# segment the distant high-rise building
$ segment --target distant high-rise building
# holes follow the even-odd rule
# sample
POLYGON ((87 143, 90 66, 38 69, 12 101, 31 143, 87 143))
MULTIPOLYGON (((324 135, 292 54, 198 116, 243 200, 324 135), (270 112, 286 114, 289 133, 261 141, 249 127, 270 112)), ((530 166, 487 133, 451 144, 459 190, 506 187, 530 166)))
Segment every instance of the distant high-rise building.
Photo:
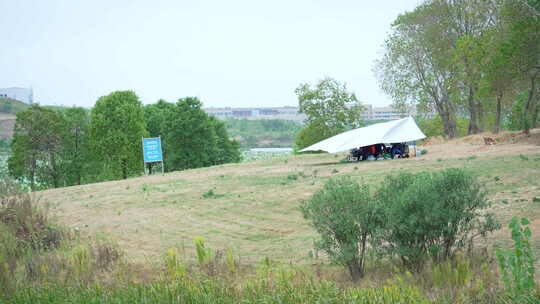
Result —
POLYGON ((32 104, 33 102, 33 90, 30 88, 10 87, 12 88, 0 88, 0 97, 2 97, 14 99, 28 104, 32 104))

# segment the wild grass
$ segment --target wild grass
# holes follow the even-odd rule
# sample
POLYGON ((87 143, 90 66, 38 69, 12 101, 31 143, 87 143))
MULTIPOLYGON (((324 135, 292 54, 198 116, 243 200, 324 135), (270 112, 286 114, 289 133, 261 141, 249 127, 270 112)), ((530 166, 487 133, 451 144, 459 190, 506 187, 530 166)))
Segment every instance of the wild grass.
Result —
POLYGON ((59 254, 54 255, 56 259, 48 258, 46 266, 50 268, 59 267, 64 269, 63 277, 51 272, 37 271, 30 281, 28 272, 15 277, 15 288, 0 295, 0 302, 11 303, 377 303, 507 303, 499 283, 499 279, 490 258, 478 254, 471 256, 459 256, 454 260, 427 268, 421 273, 414 275, 398 268, 372 264, 370 274, 362 281, 354 283, 343 277, 339 269, 329 265, 297 266, 277 262, 267 257, 256 264, 244 265, 232 249, 218 250, 209 249, 201 238, 194 240, 197 248, 195 254, 199 260, 195 263, 187 262, 178 250, 169 249, 158 264, 149 267, 123 261, 117 261, 104 270, 95 262, 100 258, 79 246, 74 247, 67 256, 69 260, 62 260, 59 254))
POLYGON ((367 276, 359 282, 352 282, 342 267, 327 264, 326 259, 317 253, 312 255, 310 265, 281 262, 267 255, 257 263, 243 260, 242 254, 230 247, 214 248, 205 239, 198 237, 191 241, 193 250, 184 247, 166 250, 157 263, 139 263, 129 259, 117 245, 106 239, 80 236, 80 232, 72 231, 59 227, 36 206, 38 200, 33 196, 8 188, 1 197, 3 202, 25 202, 18 204, 1 204, 3 243, 12 245, 0 247, 1 267, 0 303, 376 303, 505 303, 493 255, 484 247, 472 252, 460 254, 443 264, 433 264, 419 273, 413 274, 399 267, 399 263, 390 258, 381 260, 375 251, 368 254, 367 276), (51 242, 41 237, 35 238, 30 234, 13 232, 26 230, 17 227, 30 227, 20 221, 12 221, 14 213, 20 218, 41 220, 30 221, 35 232, 42 231, 39 235, 49 235, 46 229, 39 230, 38 227, 54 227, 58 234, 58 241, 51 242))

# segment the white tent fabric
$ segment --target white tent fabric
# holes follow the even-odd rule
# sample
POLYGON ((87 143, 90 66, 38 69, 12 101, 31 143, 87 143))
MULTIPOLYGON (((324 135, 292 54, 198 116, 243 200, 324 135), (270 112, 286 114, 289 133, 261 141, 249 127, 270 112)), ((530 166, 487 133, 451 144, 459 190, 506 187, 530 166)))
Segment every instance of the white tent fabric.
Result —
POLYGON ((354 148, 362 147, 382 143, 399 143, 412 141, 422 139, 426 137, 418 127, 411 116, 406 118, 383 123, 376 124, 365 127, 347 131, 324 140, 301 150, 301 152, 310 151, 324 151, 332 153, 348 151, 354 148))

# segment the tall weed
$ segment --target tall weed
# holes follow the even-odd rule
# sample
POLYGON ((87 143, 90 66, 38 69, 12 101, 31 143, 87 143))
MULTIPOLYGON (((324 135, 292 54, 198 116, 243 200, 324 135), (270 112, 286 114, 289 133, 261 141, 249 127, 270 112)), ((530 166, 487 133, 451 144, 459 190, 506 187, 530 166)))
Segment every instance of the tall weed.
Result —
POLYGON ((532 234, 529 226, 529 219, 514 217, 511 221, 509 225, 514 246, 513 250, 502 250, 500 249, 496 251, 503 283, 508 297, 512 301, 519 303, 525 299, 529 298, 534 294, 538 292, 535 280, 535 276, 534 255, 531 246, 531 238, 532 234))

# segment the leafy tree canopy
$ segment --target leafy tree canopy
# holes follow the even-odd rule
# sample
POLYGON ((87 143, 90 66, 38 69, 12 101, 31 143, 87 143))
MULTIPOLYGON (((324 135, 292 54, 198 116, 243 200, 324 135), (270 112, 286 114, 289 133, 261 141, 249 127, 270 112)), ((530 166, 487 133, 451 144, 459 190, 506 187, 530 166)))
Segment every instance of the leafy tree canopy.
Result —
POLYGON ((34 104, 26 110, 17 113, 13 140, 11 144, 12 154, 8 161, 8 168, 10 175, 21 181, 29 183, 32 189, 51 186, 56 187, 60 186, 62 182, 61 170, 62 166, 61 150, 62 152, 61 140, 65 124, 65 120, 60 114, 53 110, 34 104))
POLYGON ((230 162, 236 162, 240 160, 239 148, 239 144, 235 141, 229 139, 224 123, 208 116, 202 109, 202 103, 197 97, 187 97, 181 99, 168 110, 165 112, 165 116, 161 125, 162 131, 166 166, 167 170, 178 170, 208 166, 230 162))
POLYGON ((104 173, 109 174, 111 178, 126 178, 129 176, 140 173, 143 169, 142 162, 142 145, 141 138, 148 135, 147 134, 142 105, 137 95, 131 91, 117 91, 105 96, 99 98, 91 112, 90 133, 90 138, 94 153, 102 161, 104 173))
POLYGON ((315 124, 328 127, 329 128, 343 130, 360 126, 361 121, 360 116, 364 108, 353 93, 348 91, 345 83, 341 83, 334 79, 328 77, 319 81, 313 86, 307 83, 303 84, 296 88, 295 92, 298 97, 300 112, 307 115, 306 122, 309 124, 315 124))
POLYGON ((361 114, 364 108, 353 92, 348 91, 345 83, 342 83, 332 78, 327 77, 319 81, 313 86, 307 83, 303 84, 296 88, 295 92, 298 97, 299 105, 299 111, 307 116, 306 121, 306 129, 298 135, 296 144, 298 148, 302 148, 313 143, 313 141, 323 139, 351 128, 355 128, 361 126, 361 114), (317 133, 321 135, 317 137, 317 133))

